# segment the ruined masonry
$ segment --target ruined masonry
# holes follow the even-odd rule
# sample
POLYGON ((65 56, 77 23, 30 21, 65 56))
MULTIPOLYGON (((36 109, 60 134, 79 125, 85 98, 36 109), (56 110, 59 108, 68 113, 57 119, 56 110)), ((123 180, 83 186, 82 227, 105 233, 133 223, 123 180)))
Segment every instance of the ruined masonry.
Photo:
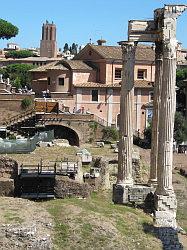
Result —
MULTIPOLYGON (((176 83, 176 54, 177 50, 176 29, 176 23, 177 19, 187 7, 186 5, 165 5, 163 8, 154 10, 154 20, 133 20, 129 21, 128 38, 128 42, 120 42, 123 54, 123 77, 121 91, 121 95, 120 114, 126 114, 120 116, 120 127, 119 158, 118 175, 117 182, 113 190, 113 202, 125 204, 129 201, 129 190, 137 189, 137 185, 133 187, 132 170, 132 130, 133 126, 132 121, 133 93, 134 55, 137 42, 148 42, 155 43, 155 75, 153 123, 152 135, 151 162, 150 176, 147 189, 147 192, 150 192, 150 186, 154 191, 155 221, 157 226, 176 228, 176 215, 177 203, 172 184, 173 150, 173 141, 174 119, 176 104, 175 81, 176 83)), ((141 185, 138 192, 141 192, 141 185)), ((144 195, 146 189, 144 186, 144 195)))

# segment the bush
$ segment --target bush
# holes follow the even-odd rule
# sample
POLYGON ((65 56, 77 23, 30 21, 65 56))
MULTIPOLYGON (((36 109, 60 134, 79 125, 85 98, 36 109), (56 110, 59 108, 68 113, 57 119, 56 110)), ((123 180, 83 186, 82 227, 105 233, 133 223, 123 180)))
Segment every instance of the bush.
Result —
POLYGON ((29 98, 25 98, 21 101, 21 105, 22 109, 26 109, 32 105, 32 100, 29 98))
POLYGON ((103 136, 102 139, 106 141, 113 140, 111 141, 115 141, 118 140, 119 136, 119 133, 117 129, 113 127, 106 127, 101 131, 103 132, 103 136))
POLYGON ((12 86, 17 88, 15 89, 17 90, 22 88, 21 81, 19 77, 16 77, 16 78, 13 83, 12 86))

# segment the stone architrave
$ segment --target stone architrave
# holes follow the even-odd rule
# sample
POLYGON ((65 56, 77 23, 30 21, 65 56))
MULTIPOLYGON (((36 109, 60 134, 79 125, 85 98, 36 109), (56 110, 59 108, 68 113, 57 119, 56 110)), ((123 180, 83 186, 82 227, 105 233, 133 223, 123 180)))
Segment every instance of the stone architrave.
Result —
POLYGON ((155 77, 154 90, 153 109, 152 129, 152 134, 151 153, 151 154, 150 175, 148 184, 151 185, 156 186, 157 184, 157 173, 158 153, 158 143, 159 123, 159 114, 160 110, 161 92, 162 77, 163 71, 163 47, 162 42, 156 42, 155 45, 155 77))
POLYGON ((117 183, 114 189, 113 198, 114 202, 119 203, 124 203, 128 202, 128 198, 126 194, 127 192, 125 188, 133 185, 132 168, 132 162, 133 140, 133 113, 134 101, 133 103, 134 95, 134 76, 135 54, 136 44, 133 42, 119 42, 122 48, 123 58, 123 72, 121 88, 120 107, 120 124, 119 129, 120 131, 118 161, 118 172, 117 183))

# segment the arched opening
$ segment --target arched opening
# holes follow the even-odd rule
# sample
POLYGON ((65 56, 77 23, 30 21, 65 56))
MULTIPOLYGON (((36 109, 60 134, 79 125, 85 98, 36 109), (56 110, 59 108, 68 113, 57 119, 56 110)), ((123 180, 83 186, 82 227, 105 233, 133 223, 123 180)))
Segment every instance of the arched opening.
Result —
POLYGON ((70 145, 73 146, 79 146, 79 138, 77 133, 72 129, 71 128, 60 125, 47 125, 46 127, 50 129, 54 129, 54 133, 55 139, 66 139, 68 140, 70 145))

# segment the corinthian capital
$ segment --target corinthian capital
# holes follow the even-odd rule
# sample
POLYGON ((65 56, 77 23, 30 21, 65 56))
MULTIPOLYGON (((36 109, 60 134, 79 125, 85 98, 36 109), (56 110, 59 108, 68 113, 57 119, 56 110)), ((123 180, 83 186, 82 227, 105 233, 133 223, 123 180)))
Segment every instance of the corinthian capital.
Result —
POLYGON ((176 18, 182 14, 187 8, 187 5, 165 5, 164 8, 164 17, 169 17, 176 18))
POLYGON ((163 41, 163 51, 164 57, 172 58, 176 58, 177 44, 177 40, 175 39, 169 39, 171 40, 167 40, 163 41))
POLYGON ((135 55, 136 47, 137 43, 133 42, 123 41, 118 43, 121 45, 123 56, 123 60, 133 60, 135 59, 135 55))

